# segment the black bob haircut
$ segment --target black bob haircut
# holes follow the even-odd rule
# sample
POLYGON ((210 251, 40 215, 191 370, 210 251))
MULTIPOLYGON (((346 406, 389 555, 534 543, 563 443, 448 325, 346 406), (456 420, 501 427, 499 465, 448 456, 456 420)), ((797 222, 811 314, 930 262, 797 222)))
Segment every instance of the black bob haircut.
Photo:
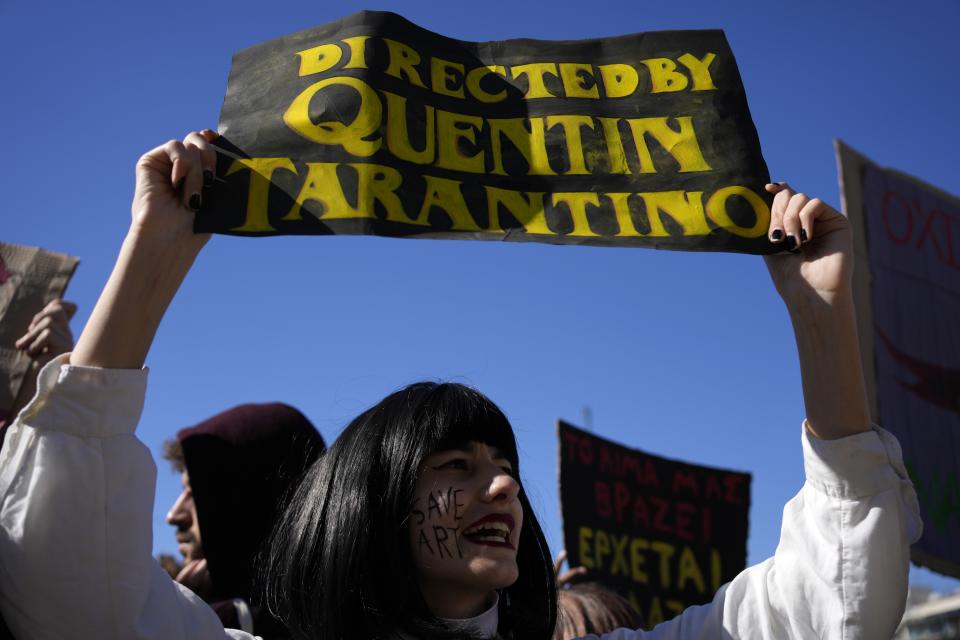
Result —
MULTIPOLYGON (((499 449, 519 475, 519 461, 514 433, 504 413, 484 395, 469 387, 453 383, 418 382, 395 392, 353 420, 325 454, 315 462, 278 521, 264 553, 265 602, 273 614, 284 620, 293 638, 308 640, 369 640, 391 637, 394 632, 403 630, 423 640, 464 637, 463 632, 453 632, 430 613, 420 591, 410 547, 408 528, 421 462, 430 454, 478 441, 499 449)), ((521 640, 550 640, 556 623, 557 597, 551 556, 542 531, 521 483, 518 496, 524 515, 517 554, 519 577, 514 584, 500 591, 499 633, 503 638, 521 640)))

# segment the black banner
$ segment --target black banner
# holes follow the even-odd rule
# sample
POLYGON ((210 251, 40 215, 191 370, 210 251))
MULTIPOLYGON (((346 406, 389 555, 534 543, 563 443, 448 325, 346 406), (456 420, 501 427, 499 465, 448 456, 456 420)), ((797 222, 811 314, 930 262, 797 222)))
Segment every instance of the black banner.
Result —
POLYGON ((560 490, 565 542, 570 565, 588 568, 587 580, 601 582, 626 597, 641 614, 646 629, 671 618, 689 606, 710 601, 717 589, 745 568, 751 475, 662 458, 600 438, 560 421, 558 425, 560 456, 560 490))
POLYGON ((583 41, 517 40, 477 43, 454 40, 429 32, 392 13, 362 12, 333 23, 258 45, 235 54, 220 121, 221 147, 217 182, 207 195, 196 229, 239 235, 312 234, 374 234, 771 253, 774 249, 766 239, 770 200, 762 188, 769 179, 735 60, 722 31, 671 31, 583 41))

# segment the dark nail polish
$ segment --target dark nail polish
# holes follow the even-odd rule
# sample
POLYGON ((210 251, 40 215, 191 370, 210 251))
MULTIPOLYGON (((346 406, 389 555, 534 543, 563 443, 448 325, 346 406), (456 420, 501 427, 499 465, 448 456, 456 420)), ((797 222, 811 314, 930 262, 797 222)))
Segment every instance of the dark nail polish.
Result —
POLYGON ((203 170, 203 187, 209 187, 213 182, 214 177, 212 172, 208 170, 203 170))
POLYGON ((782 231, 779 229, 777 229, 772 232, 771 237, 773 241, 778 242, 782 239, 783 235, 782 231))
POLYGON ((801 229, 800 235, 801 239, 801 242, 806 242, 808 241, 808 237, 807 233, 805 229, 801 229))
POLYGON ((787 235, 785 243, 785 248, 789 251, 794 251, 797 249, 798 245, 796 237, 792 235, 787 235))
POLYGON ((190 196, 189 201, 189 206, 192 210, 197 211, 201 208, 201 197, 199 193, 195 193, 190 196))

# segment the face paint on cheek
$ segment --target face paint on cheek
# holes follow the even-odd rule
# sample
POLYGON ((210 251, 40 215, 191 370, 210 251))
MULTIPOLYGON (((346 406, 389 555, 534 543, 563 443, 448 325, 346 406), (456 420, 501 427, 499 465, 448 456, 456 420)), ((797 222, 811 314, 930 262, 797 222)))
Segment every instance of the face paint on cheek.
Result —
POLYGON ((437 496, 442 504, 443 512, 448 515, 452 514, 455 521, 462 520, 462 515, 461 510, 464 505, 458 501, 459 494, 463 493, 463 489, 455 489, 452 485, 444 492, 437 491, 437 496))
POLYGON ((454 547, 458 558, 463 559, 463 553, 457 535, 460 527, 450 527, 434 526, 433 529, 435 543, 439 553, 440 559, 444 558, 444 552, 450 558, 454 558, 454 554, 450 550, 448 543, 452 537, 454 547))
POLYGON ((433 532, 436 545, 441 559, 444 559, 444 551, 451 559, 453 556, 447 546, 447 542, 449 535, 449 533, 445 527, 441 526, 433 526, 433 532))
POLYGON ((428 496, 427 505, 428 503, 428 510, 427 515, 428 519, 432 520, 436 517, 438 518, 442 516, 442 512, 440 506, 440 504, 432 492, 428 496))
POLYGON ((423 511, 417 508, 420 502, 420 498, 415 498, 414 505, 412 511, 412 515, 414 516, 416 525, 422 525, 425 519, 423 511))
POLYGON ((436 524, 423 527, 424 523, 444 518, 451 519, 457 524, 463 518, 462 511, 464 504, 459 501, 459 495, 465 491, 449 485, 445 490, 437 490, 426 495, 426 513, 419 508, 423 501, 421 497, 416 498, 411 512, 414 526, 420 526, 417 533, 417 548, 419 554, 428 553, 432 556, 442 559, 464 558, 458 535, 460 529, 459 524, 453 527, 436 524))
POLYGON ((418 552, 422 555, 425 546, 427 550, 432 555, 436 555, 423 529, 420 529, 418 539, 418 552))
POLYGON ((460 544, 459 538, 456 533, 459 531, 459 527, 455 527, 453 528, 448 528, 452 535, 455 543, 458 556, 461 560, 463 557, 463 553, 460 544))
POLYGON ((457 533, 460 527, 446 527, 435 525, 432 528, 432 536, 428 535, 424 529, 420 529, 418 533, 418 553, 423 554, 425 549, 432 556, 437 556, 441 559, 457 557, 461 559, 464 557, 457 533), (431 536, 434 539, 431 545, 431 536))
MULTIPOLYGON (((427 510, 425 517, 428 520, 438 519, 451 514, 457 522, 462 519, 462 509, 465 505, 459 501, 459 495, 465 491, 451 486, 444 490, 439 490, 427 494, 427 510)), ((421 501, 418 497, 415 502, 414 514, 424 517, 424 512, 416 509, 416 505, 421 501)), ((416 524, 422 524, 422 520, 418 520, 416 524)))

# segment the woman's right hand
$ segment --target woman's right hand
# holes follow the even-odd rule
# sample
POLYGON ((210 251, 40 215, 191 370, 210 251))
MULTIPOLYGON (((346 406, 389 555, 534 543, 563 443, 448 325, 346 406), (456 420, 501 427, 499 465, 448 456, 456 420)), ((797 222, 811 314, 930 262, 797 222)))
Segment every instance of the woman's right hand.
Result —
POLYGON ((217 137, 211 130, 188 134, 183 141, 171 141, 144 154, 137 164, 137 178, 130 229, 118 255, 115 267, 70 357, 71 364, 87 366, 128 369, 142 366, 163 316, 198 254, 211 236, 193 233, 195 213, 202 203, 205 172, 209 172, 207 182, 213 181, 216 156, 211 141, 217 137))
POLYGON ((175 242, 179 247, 198 253, 209 238, 209 234, 193 234, 194 213, 201 207, 204 188, 212 182, 216 161, 215 151, 211 143, 218 135, 208 129, 201 132, 191 132, 182 141, 172 140, 149 151, 140 158, 136 168, 136 189, 132 205, 131 232, 146 240, 175 242))

